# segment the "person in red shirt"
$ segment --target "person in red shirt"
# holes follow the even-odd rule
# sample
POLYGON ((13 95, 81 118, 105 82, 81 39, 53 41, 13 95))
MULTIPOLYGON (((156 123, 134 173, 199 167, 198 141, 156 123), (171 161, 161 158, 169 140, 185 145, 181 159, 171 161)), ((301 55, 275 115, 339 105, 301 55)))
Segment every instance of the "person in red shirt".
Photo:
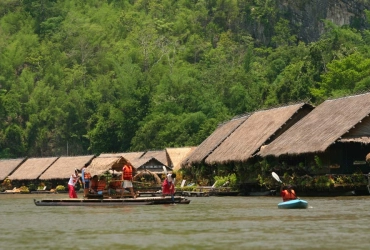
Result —
POLYGON ((284 202, 286 201, 298 199, 297 198, 295 191, 293 190, 291 185, 286 186, 282 185, 281 188, 280 193, 282 198, 284 202))

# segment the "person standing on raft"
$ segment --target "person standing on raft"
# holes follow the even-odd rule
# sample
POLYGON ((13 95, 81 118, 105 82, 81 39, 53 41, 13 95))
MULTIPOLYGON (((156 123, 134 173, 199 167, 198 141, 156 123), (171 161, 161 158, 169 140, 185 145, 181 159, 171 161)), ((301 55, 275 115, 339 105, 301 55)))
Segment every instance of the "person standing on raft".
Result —
POLYGON ((81 177, 83 185, 84 193, 84 197, 87 197, 88 193, 89 193, 90 185, 91 174, 88 172, 87 168, 88 164, 85 164, 83 168, 82 167, 81 177))
POLYGON ((133 180, 133 168, 130 162, 131 161, 127 161, 122 170, 122 178, 121 178, 123 181, 122 187, 123 187, 121 194, 121 198, 123 198, 124 189, 129 188, 132 196, 135 200, 136 198, 136 196, 133 189, 132 178, 133 180))
POLYGON ((80 177, 79 178, 78 171, 79 170, 75 169, 74 174, 71 175, 68 183, 69 194, 69 198, 78 198, 77 195, 75 188, 75 186, 80 177))
POLYGON ((166 195, 170 195, 173 196, 175 192, 175 182, 176 174, 174 173, 170 174, 168 174, 165 179, 162 185, 162 196, 165 197, 166 195))

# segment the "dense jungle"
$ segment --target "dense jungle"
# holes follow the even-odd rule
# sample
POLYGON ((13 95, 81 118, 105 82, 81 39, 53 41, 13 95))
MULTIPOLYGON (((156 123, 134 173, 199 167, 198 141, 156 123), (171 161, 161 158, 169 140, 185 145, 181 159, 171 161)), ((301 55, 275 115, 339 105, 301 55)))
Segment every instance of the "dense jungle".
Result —
MULTIPOLYGON (((33 157, 68 155, 98 154, 104 152, 124 152, 198 145, 212 133, 218 124, 238 115, 300 101, 305 101, 316 105, 327 99, 368 91, 370 86, 370 14, 363 6, 369 6, 368 1, 351 1, 359 4, 359 16, 347 24, 338 25, 327 19, 312 17, 312 25, 319 22, 322 28, 316 37, 303 32, 294 12, 280 6, 291 1, 251 0, 5 0, 0 1, 0 158, 33 157)), ((292 4, 303 13, 313 1, 302 1, 292 4)), ((340 1, 344 6, 347 1, 340 1)))

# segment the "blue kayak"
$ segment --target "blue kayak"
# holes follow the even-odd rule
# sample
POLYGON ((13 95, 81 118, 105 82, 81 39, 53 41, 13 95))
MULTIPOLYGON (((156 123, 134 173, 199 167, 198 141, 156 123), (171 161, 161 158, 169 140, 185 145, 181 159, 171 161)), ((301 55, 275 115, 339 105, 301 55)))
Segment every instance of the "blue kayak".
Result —
POLYGON ((308 203, 306 201, 299 199, 295 199, 297 200, 292 200, 284 202, 279 203, 278 206, 279 209, 306 209, 308 207, 308 203))

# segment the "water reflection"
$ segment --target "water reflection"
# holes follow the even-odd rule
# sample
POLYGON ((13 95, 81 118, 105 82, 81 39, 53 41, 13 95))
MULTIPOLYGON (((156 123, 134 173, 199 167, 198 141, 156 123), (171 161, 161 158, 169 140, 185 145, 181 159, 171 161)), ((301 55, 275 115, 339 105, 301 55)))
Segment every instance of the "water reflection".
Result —
POLYGON ((194 197, 189 205, 170 205, 115 207, 38 207, 33 204, 33 198, 60 198, 66 195, 28 195, 17 194, 13 195, 0 195, 0 235, 1 249, 41 249, 98 249, 211 249, 274 249, 369 249, 367 243, 370 221, 370 196, 356 197, 304 198, 309 204, 309 208, 302 210, 285 210, 277 209, 278 197, 194 197))

